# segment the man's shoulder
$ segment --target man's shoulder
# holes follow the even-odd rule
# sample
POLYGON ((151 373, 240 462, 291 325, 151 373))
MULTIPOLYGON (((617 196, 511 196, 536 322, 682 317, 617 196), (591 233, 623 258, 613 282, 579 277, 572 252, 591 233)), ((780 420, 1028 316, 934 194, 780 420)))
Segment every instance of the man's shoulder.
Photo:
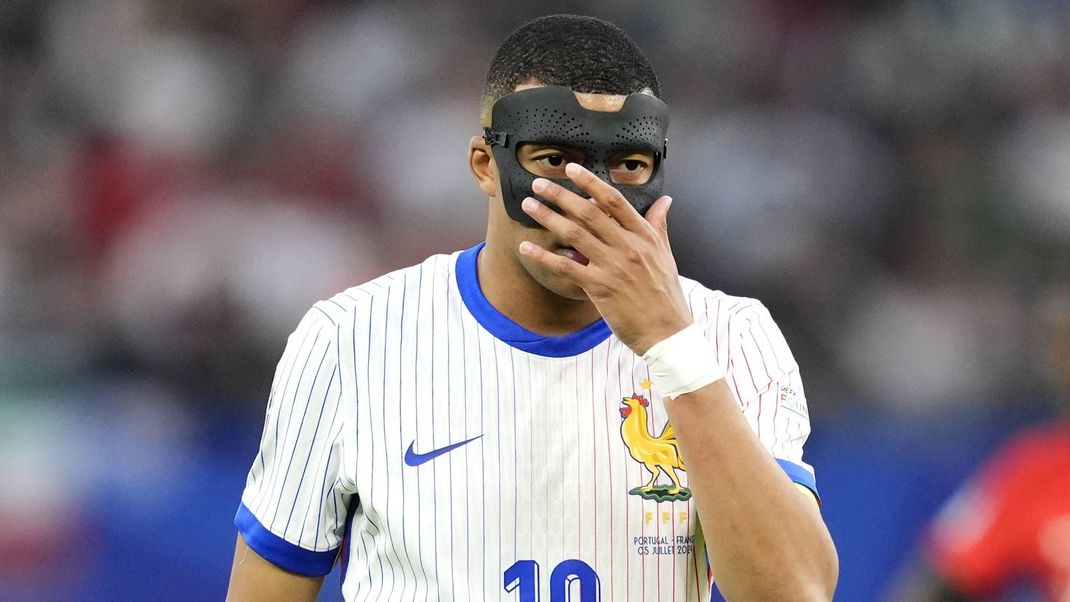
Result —
POLYGON ((680 275, 679 280, 694 317, 698 321, 707 321, 712 323, 724 320, 733 320, 758 314, 768 315, 768 311, 762 302, 755 298, 733 295, 720 290, 711 289, 697 281, 680 275))
POLYGON ((459 252, 432 255, 420 263, 397 269, 360 284, 348 288, 324 300, 319 301, 313 306, 313 310, 322 313, 326 319, 336 323, 350 319, 356 314, 364 312, 374 304, 395 298, 399 299, 403 291, 415 286, 431 286, 434 274, 441 276, 449 272, 456 261, 459 252))

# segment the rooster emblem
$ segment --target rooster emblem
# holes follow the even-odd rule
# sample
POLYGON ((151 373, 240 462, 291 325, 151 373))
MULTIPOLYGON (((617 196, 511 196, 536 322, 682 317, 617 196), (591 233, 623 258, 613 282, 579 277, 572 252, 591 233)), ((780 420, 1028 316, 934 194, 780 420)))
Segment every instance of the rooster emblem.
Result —
POLYGON ((620 411, 622 417, 621 436, 632 458, 643 465, 651 475, 650 481, 645 485, 631 489, 628 493, 659 502, 689 500, 692 494, 689 489, 681 485, 676 470, 687 471, 680 453, 673 427, 670 423, 666 424, 660 435, 656 436, 651 435, 648 430, 648 412, 649 402, 642 394, 634 394, 623 399, 620 411), (673 485, 655 485, 662 471, 672 480, 673 485))

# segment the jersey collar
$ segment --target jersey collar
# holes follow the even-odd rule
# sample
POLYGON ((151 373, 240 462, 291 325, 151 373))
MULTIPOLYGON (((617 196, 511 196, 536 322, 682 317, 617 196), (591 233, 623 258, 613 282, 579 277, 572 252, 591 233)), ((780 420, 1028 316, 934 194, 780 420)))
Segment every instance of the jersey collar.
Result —
POLYGON ((609 326, 601 319, 571 334, 556 337, 537 334, 524 328, 494 308, 484 295, 479 284, 477 269, 478 254, 486 244, 484 242, 460 253, 456 263, 456 274, 459 292, 463 302, 476 321, 495 337, 513 347, 536 355, 559 358, 575 356, 588 351, 607 339, 611 333, 609 326))

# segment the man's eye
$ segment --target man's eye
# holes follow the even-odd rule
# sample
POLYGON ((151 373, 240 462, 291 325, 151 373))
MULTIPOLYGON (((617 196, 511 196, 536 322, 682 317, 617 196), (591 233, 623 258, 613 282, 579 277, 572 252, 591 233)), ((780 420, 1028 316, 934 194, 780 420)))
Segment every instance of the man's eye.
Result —
POLYGON ((610 167, 610 179, 613 183, 629 185, 640 185, 646 183, 652 177, 653 165, 653 160, 638 153, 632 153, 628 155, 614 158, 610 167))
POLYGON ((554 167, 558 167, 562 166, 565 162, 565 158, 561 155, 549 155, 540 159, 546 161, 549 166, 554 167))

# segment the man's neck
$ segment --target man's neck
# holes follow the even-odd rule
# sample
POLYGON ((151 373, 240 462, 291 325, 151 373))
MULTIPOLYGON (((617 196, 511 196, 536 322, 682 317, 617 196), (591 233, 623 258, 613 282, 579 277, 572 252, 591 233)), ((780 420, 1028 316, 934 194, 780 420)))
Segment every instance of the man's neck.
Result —
POLYGON ((544 287, 527 272, 512 252, 503 245, 495 246, 488 242, 480 252, 477 263, 477 275, 482 292, 492 306, 511 320, 529 331, 548 336, 562 336, 578 331, 598 320, 600 315, 590 299, 577 300, 563 297, 544 287))

